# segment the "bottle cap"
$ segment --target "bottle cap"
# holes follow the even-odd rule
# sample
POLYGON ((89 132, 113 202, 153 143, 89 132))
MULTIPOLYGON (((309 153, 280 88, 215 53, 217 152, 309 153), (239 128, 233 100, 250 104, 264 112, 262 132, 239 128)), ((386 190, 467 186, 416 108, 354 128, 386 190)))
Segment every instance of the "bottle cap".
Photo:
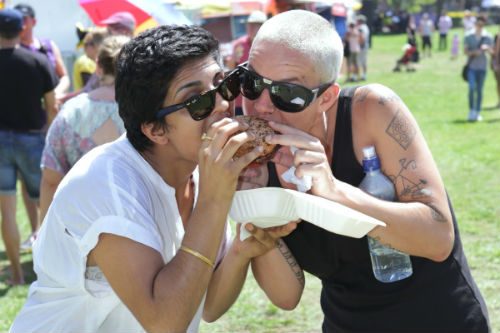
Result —
POLYGON ((364 158, 369 159, 375 157, 376 155, 375 147, 373 146, 367 146, 362 149, 364 157, 364 158))

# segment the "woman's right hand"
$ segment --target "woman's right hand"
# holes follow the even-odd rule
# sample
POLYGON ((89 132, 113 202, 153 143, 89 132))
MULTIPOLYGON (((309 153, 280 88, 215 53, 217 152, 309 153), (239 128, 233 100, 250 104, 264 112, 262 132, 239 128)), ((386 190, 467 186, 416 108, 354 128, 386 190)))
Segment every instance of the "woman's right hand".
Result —
POLYGON ((249 165, 262 151, 263 147, 257 147, 252 151, 247 154, 242 156, 237 159, 232 158, 240 146, 253 139, 252 135, 245 131, 249 127, 231 118, 224 118, 211 124, 200 138, 201 142, 199 153, 200 195, 208 195, 211 200, 231 200, 236 189, 238 178, 243 169, 249 165))

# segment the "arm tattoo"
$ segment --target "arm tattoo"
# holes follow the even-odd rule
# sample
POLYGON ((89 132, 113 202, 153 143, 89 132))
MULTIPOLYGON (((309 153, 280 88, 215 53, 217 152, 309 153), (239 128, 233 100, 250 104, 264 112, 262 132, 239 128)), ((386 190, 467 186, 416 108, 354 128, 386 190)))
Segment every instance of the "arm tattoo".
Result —
MULTIPOLYGON (((396 190, 400 189, 398 196, 399 199, 404 198, 411 200, 424 200, 428 201, 432 196, 432 192, 424 186, 428 185, 428 181, 424 179, 420 179, 417 181, 410 180, 406 175, 408 169, 416 169, 417 166, 414 160, 409 161, 405 158, 399 160, 401 168, 397 175, 390 175, 389 177, 394 183, 396 190)), ((437 222, 447 222, 447 220, 442 212, 432 203, 424 203, 429 207, 432 218, 437 222)))
POLYGON ((408 178, 407 173, 408 169, 416 169, 417 167, 416 162, 413 160, 407 161, 406 157, 399 160, 401 168, 397 175, 389 175, 390 180, 391 179, 395 186, 396 191, 401 190, 398 194, 399 199, 405 198, 410 200, 421 199, 430 197, 431 193, 428 189, 425 188, 425 185, 427 185, 428 181, 424 179, 420 179, 417 181, 412 180, 408 178))
POLYGON ((405 150, 407 150, 414 138, 416 134, 416 129, 412 126, 411 122, 407 119, 401 114, 399 109, 396 114, 390 123, 385 132, 390 136, 405 150))
POLYGON ((370 92, 370 88, 366 87, 361 87, 356 93, 354 98, 354 102, 357 103, 361 103, 365 101, 370 92))
POLYGON ((430 212, 433 219, 437 222, 447 222, 446 218, 444 216, 432 203, 429 203, 426 205, 430 208, 430 212))
POLYGON ((285 259, 288 264, 292 270, 295 276, 299 282, 302 287, 305 285, 305 280, 303 272, 293 255, 288 248, 282 239, 279 239, 276 245, 278 249, 285 259))
POLYGON ((379 96, 379 99, 378 103, 383 106, 392 102, 398 102, 402 100, 396 95, 397 94, 392 93, 385 96, 379 96))

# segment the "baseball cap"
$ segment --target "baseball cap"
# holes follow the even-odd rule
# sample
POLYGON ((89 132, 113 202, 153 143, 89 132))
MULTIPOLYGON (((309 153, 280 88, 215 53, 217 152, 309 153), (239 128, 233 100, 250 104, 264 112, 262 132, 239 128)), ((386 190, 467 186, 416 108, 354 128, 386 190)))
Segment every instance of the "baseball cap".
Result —
POLYGON ((247 19, 247 23, 263 23, 267 20, 267 16, 264 12, 255 10, 251 12, 247 19))
POLYGON ((35 18, 35 12, 33 8, 30 5, 26 4, 18 4, 13 8, 21 12, 23 17, 27 17, 28 16, 34 18, 35 18))
POLYGON ((21 31, 23 27, 23 17, 21 12, 15 9, 4 9, 0 11, 0 32, 5 33, 16 33, 21 31))
POLYGON ((134 17, 131 13, 127 12, 123 11, 125 12, 117 12, 113 14, 106 19, 101 21, 100 23, 104 25, 108 25, 119 24, 131 30, 132 31, 135 29, 136 21, 134 17))

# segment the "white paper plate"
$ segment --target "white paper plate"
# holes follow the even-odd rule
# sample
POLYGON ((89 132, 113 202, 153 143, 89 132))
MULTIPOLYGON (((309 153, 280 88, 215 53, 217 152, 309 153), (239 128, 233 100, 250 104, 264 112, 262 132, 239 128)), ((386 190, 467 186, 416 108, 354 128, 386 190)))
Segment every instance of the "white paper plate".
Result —
MULTIPOLYGON (((249 222, 261 228, 265 228, 283 225, 291 221, 301 219, 331 232, 350 237, 361 238, 376 226, 385 226, 385 223, 362 213, 340 204, 323 198, 292 190, 273 187, 236 191, 229 215, 232 220, 244 224, 249 222)), ((245 229, 241 228, 240 238, 243 240, 250 235, 245 229)))

